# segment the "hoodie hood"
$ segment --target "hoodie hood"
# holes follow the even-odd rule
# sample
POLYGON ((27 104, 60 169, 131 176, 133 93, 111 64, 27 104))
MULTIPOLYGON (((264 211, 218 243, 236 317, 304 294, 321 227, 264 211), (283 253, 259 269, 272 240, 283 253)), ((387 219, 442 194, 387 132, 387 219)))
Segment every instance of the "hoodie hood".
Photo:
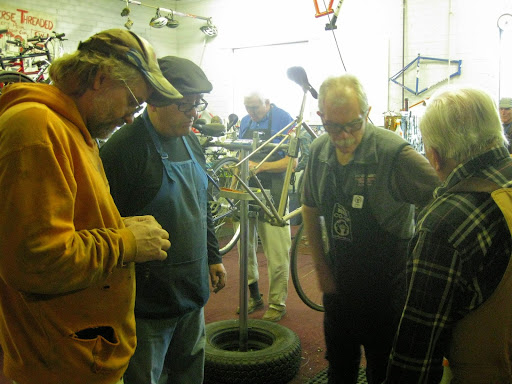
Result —
POLYGON ((0 96, 0 115, 10 108, 23 103, 36 103, 45 105, 50 109, 64 118, 68 120, 79 129, 87 142, 91 145, 95 143, 86 127, 82 117, 79 112, 75 102, 67 95, 54 86, 46 84, 38 83, 35 84, 29 83, 10 84, 0 96))

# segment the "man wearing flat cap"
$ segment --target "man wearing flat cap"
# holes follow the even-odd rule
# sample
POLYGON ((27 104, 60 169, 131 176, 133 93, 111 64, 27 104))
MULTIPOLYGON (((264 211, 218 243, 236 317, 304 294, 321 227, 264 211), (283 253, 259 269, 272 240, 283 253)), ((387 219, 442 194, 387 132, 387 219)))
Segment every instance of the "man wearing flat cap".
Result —
POLYGON ((173 56, 168 56, 157 60, 164 75, 182 95, 183 99, 172 101, 169 105, 160 107, 149 102, 145 112, 132 123, 121 128, 103 145, 100 152, 114 200, 122 215, 153 215, 169 234, 172 245, 165 260, 138 264, 136 268, 136 299, 135 310, 138 344, 124 378, 126 384, 149 384, 166 383, 199 384, 203 382, 205 343, 204 307, 209 297, 209 280, 214 293, 225 287, 226 274, 219 251, 207 197, 207 181, 205 157, 199 142, 191 128, 199 112, 204 110, 208 103, 202 98, 213 89, 202 69, 190 60, 173 56))
POLYGON ((133 121, 134 112, 146 101, 161 105, 183 97, 162 75, 150 43, 127 30, 113 29, 97 33, 79 45, 78 50, 55 60, 50 67, 51 84, 12 84, 5 89, 0 98, 0 313, 0 341, 4 354, 4 374, 17 384, 109 384, 120 383, 136 345, 135 322, 133 310, 135 299, 135 263, 165 259, 170 245, 168 232, 151 216, 122 217, 112 199, 95 140, 108 137, 116 127, 133 121))
POLYGON ((500 117, 505 135, 509 143, 507 147, 510 153, 512 153, 512 144, 511 146, 512 140, 512 98, 501 98, 500 100, 499 107, 500 117))

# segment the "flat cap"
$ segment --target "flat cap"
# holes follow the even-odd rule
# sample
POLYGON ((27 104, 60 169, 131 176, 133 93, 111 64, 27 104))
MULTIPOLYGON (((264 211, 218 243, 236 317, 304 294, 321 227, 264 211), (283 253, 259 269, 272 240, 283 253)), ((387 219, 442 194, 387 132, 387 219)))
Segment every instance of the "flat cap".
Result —
POLYGON ((173 56, 166 56, 158 59, 158 63, 165 77, 182 95, 208 93, 214 88, 201 68, 190 60, 184 58, 173 56))
POLYGON ((156 106, 168 105, 172 100, 182 98, 182 95, 176 89, 164 76, 158 65, 157 59, 151 44, 141 37, 130 31, 122 29, 111 29, 97 33, 78 45, 78 51, 96 51, 108 57, 112 56, 137 68, 149 83, 153 90, 147 102, 156 106))
POLYGON ((501 98, 499 104, 499 108, 512 108, 512 98, 501 98))

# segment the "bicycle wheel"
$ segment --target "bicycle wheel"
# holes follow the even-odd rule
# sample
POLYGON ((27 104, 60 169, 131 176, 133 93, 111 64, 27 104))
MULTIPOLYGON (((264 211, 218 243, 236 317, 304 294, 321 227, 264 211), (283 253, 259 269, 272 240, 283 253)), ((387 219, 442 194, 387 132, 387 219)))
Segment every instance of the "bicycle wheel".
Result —
POLYGON ((314 310, 323 312, 322 293, 320 289, 315 267, 309 250, 308 249, 307 241, 303 235, 304 226, 301 224, 296 233, 292 243, 290 265, 293 284, 298 295, 305 304, 314 310))
POLYGON ((219 160, 213 164, 210 171, 210 175, 215 183, 210 180, 208 188, 209 202, 215 226, 216 235, 219 241, 220 254, 224 255, 234 247, 240 236, 240 227, 234 217, 238 210, 239 201, 236 201, 220 196, 220 188, 236 188, 236 185, 232 185, 233 179, 233 166, 238 163, 238 159, 233 157, 228 157, 219 160))
POLYGON ((31 83, 35 82, 28 76, 22 73, 11 71, 7 71, 3 70, 5 71, 0 71, 0 95, 3 91, 4 87, 12 83, 31 83))

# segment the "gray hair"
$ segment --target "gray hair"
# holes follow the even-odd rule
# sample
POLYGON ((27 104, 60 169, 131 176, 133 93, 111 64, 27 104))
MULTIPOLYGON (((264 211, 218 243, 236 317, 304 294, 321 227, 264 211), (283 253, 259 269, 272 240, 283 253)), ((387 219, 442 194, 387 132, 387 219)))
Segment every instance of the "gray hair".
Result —
POLYGON ((49 75, 54 85, 69 95, 80 96, 93 85, 94 79, 99 70, 109 74, 112 79, 117 80, 123 79, 129 81, 137 79, 141 76, 138 69, 112 56, 108 57, 104 54, 94 51, 83 50, 83 51, 78 50, 72 53, 66 54, 54 60, 49 68, 49 75))
POLYGON ((260 100, 262 104, 265 104, 267 100, 269 103, 270 101, 268 97, 267 98, 263 91, 259 90, 253 90, 248 92, 247 92, 244 97, 244 99, 250 98, 252 99, 256 99, 260 100))
POLYGON ((448 86, 441 89, 433 95, 428 103, 424 114, 420 121, 420 129, 425 146, 436 150, 443 159, 453 159, 459 164, 484 152, 494 146, 502 145, 508 142, 505 138, 496 105, 491 96, 481 89, 448 86))
POLYGON ((352 91, 356 95, 359 105, 361 114, 366 113, 369 109, 367 96, 363 86, 356 76, 349 74, 327 78, 320 87, 318 98, 318 107, 320 112, 323 112, 325 101, 327 94, 332 92, 337 96, 328 100, 335 105, 342 105, 347 102, 347 97, 352 91))

